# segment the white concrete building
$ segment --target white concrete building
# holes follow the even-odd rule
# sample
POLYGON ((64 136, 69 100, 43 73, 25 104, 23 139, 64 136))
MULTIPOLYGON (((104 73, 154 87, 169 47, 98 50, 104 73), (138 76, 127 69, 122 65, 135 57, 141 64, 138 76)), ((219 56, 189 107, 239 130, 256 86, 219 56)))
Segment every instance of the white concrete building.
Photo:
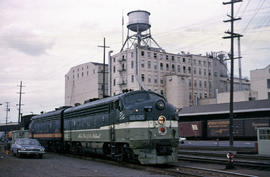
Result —
POLYGON ((138 47, 135 49, 127 49, 112 56, 111 71, 112 78, 111 83, 111 94, 114 95, 121 93, 125 89, 139 90, 142 87, 147 90, 151 90, 167 97, 168 101, 172 103, 177 107, 189 106, 190 105, 195 105, 198 100, 204 98, 215 97, 215 88, 223 88, 218 82, 224 81, 221 78, 227 77, 226 70, 226 63, 223 61, 213 57, 188 54, 177 54, 167 53, 156 48, 144 47, 138 47))
MULTIPOLYGON (((99 63, 89 62, 72 67, 69 71, 65 76, 65 105, 68 106, 72 106, 77 103, 83 104, 84 102, 85 101, 94 98, 102 98, 103 94, 102 86, 103 84, 103 64, 99 63)), ((105 69, 105 95, 108 95, 108 77, 107 70, 108 66, 106 64, 105 69)))
POLYGON ((250 71, 251 83, 251 90, 256 91, 258 95, 257 98, 259 100, 266 99, 270 99, 270 65, 268 65, 268 66, 262 69, 258 69, 250 71))

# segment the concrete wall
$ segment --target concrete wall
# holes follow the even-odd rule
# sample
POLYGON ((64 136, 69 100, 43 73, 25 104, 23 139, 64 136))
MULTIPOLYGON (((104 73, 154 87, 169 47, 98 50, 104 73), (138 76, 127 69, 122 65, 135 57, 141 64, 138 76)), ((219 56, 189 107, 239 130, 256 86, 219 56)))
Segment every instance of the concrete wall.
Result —
POLYGON ((184 107, 189 106, 189 98, 187 94, 184 94, 188 92, 188 82, 186 77, 177 75, 172 75, 170 76, 166 76, 166 95, 168 102, 174 105, 175 107, 180 108, 184 107))
POLYGON ((268 96, 269 91, 270 93, 270 88, 267 88, 267 79, 270 79, 270 65, 266 66, 268 67, 262 69, 258 69, 250 71, 251 81, 251 88, 252 90, 257 92, 258 94, 258 98, 256 98, 260 100, 263 99, 269 99, 268 96))
MULTIPOLYGON (((234 92, 234 102, 249 101, 250 97, 250 91, 238 91, 234 92)), ((218 104, 223 103, 229 103, 230 101, 230 92, 225 92, 223 93, 218 93, 217 98, 217 102, 218 104)))
MULTIPOLYGON (((99 64, 91 62, 87 63, 72 67, 69 71, 65 76, 65 105, 68 106, 72 106, 76 103, 78 103, 83 104, 85 100, 87 100, 93 98, 101 98, 102 96, 102 79, 103 81, 102 72, 103 68, 102 64, 99 64)), ((107 84, 105 86, 105 94, 109 93, 108 92, 107 84)), ((107 83, 107 75, 106 75, 105 79, 105 83, 107 83)))

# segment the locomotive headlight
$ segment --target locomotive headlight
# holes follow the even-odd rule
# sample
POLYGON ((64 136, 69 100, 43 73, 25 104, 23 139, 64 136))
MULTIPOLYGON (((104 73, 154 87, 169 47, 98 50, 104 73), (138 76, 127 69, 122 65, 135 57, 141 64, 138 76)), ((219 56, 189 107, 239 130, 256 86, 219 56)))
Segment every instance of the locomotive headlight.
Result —
POLYGON ((157 109, 162 110, 165 108, 165 104, 163 100, 160 100, 156 102, 156 105, 157 109))
POLYGON ((160 117, 159 115, 158 122, 161 126, 162 125, 164 124, 166 120, 165 116, 161 115, 160 117))

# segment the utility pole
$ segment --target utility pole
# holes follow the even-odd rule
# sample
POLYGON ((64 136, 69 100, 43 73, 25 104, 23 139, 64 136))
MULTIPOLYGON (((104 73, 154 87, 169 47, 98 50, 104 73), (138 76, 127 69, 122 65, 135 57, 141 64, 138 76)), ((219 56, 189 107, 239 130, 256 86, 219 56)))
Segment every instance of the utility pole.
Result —
POLYGON ((239 78, 240 90, 241 92, 243 88, 242 87, 242 72, 241 67, 242 69, 241 64, 241 57, 242 59, 241 55, 240 42, 240 34, 238 37, 238 59, 239 73, 239 78))
POLYGON ((19 86, 17 87, 20 87, 20 91, 16 93, 19 94, 19 104, 16 105, 19 106, 18 111, 19 111, 18 114, 18 125, 20 123, 21 117, 21 106, 24 104, 21 104, 21 95, 25 93, 23 92, 22 91, 22 87, 25 87, 22 85, 22 81, 21 81, 19 86))
POLYGON ((99 46, 97 47, 102 47, 104 49, 103 56, 103 81, 102 85, 103 95, 103 99, 105 96, 105 53, 106 53, 105 49, 110 47, 108 46, 106 46, 105 43, 105 36, 104 38, 104 42, 103 46, 99 46))
POLYGON ((231 19, 223 21, 226 23, 226 22, 230 22, 231 24, 231 31, 224 32, 227 34, 230 34, 230 36, 223 37, 223 39, 231 39, 231 51, 230 55, 231 65, 230 86, 230 104, 229 125, 229 133, 230 147, 233 147, 233 116, 234 118, 233 111, 233 95, 234 87, 233 89, 234 79, 234 42, 234 38, 239 37, 237 36, 242 37, 242 35, 235 33, 234 32, 234 21, 239 20, 241 20, 241 18, 234 18, 234 3, 237 3, 243 1, 241 0, 233 0, 229 2, 223 2, 223 5, 226 5, 230 4, 231 6, 231 15, 226 15, 231 19))
POLYGON ((7 135, 7 129, 8 117, 8 113, 10 110, 9 106, 9 102, 6 102, 6 124, 5 135, 7 135))

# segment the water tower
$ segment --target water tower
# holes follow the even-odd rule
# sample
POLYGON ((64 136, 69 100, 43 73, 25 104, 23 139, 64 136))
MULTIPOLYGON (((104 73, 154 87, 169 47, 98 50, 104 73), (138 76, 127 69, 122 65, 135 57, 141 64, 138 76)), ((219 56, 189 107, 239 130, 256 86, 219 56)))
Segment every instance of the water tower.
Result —
POLYGON ((161 51, 164 51, 152 37, 151 34, 151 29, 150 31, 151 26, 149 20, 150 13, 148 11, 142 10, 136 10, 128 13, 128 22, 127 29, 128 27, 127 37, 121 49, 121 53, 125 47, 129 49, 133 47, 144 47, 153 48, 151 45, 152 43, 156 45, 155 49, 157 49, 161 51), (132 31, 132 34, 130 34, 130 31, 132 31), (131 46, 129 46, 129 43, 131 43, 131 46))

